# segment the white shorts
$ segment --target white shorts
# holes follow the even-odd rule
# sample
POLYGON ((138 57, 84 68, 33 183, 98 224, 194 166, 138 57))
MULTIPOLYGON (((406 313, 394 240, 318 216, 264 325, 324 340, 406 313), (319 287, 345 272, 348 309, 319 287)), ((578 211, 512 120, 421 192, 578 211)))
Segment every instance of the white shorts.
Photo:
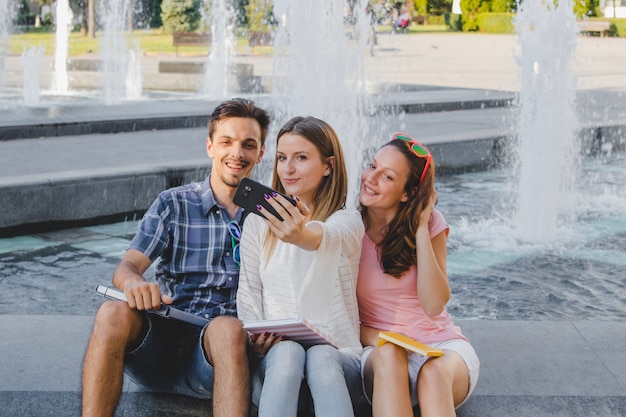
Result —
MULTIPOLYGON (((454 339, 430 345, 440 349, 453 351, 460 355, 467 367, 469 376, 469 388, 467 396, 464 399, 456 408, 465 403, 472 393, 476 385, 479 376, 480 362, 476 353, 470 343, 462 339, 454 339)), ((417 377, 420 370, 425 362, 433 357, 424 356, 413 352, 407 352, 409 364, 409 385, 412 403, 413 407, 418 404, 417 391, 417 377)), ((363 348, 361 359, 361 367, 362 381, 364 381, 363 371, 367 360, 374 348, 371 345, 363 348)), ((370 404, 372 400, 368 397, 364 385, 362 391, 370 404)))

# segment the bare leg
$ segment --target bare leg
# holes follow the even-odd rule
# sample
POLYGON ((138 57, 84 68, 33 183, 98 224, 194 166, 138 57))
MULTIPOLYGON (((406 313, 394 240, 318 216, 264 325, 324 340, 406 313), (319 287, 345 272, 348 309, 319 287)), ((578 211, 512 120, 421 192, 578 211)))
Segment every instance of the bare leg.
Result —
POLYGON ((82 417, 103 416, 113 416, 120 398, 123 380, 124 355, 126 347, 136 343, 141 332, 143 316, 138 312, 129 308, 127 303, 118 301, 106 301, 100 308, 96 316, 94 328, 88 346, 84 360, 82 378, 82 417))
POLYGON ((406 350, 390 343, 376 347, 368 359, 365 366, 365 385, 369 396, 372 400, 373 410, 373 416, 378 417, 388 416, 393 417, 413 417, 413 412, 409 389, 408 359, 406 350))
POLYGON ((455 406, 461 403, 468 393, 469 387, 469 376, 467 368, 462 358, 456 353, 452 351, 445 351, 445 355, 441 357, 430 359, 423 365, 418 376, 417 385, 420 410, 421 417, 436 416, 448 416, 452 417, 456 416, 455 406))
POLYGON ((205 330, 203 344, 209 360, 215 370, 213 393, 213 416, 218 417, 247 417, 250 403, 250 374, 247 357, 247 336, 242 327, 242 323, 237 318, 226 316, 214 318, 205 330))

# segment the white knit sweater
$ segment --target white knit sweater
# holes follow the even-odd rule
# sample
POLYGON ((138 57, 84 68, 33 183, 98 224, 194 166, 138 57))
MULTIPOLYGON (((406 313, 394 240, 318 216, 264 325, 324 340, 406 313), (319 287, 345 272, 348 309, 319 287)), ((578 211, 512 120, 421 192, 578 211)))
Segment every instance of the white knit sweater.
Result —
POLYGON ((359 213, 355 210, 340 210, 323 222, 317 222, 324 230, 319 248, 315 251, 307 251, 295 245, 278 241, 270 260, 266 262, 263 256, 263 242, 267 226, 261 218, 250 214, 245 221, 241 241, 241 256, 242 260, 237 297, 238 316, 242 321, 301 317, 310 321, 328 333, 337 343, 341 351, 360 356, 359 320, 356 287, 364 227, 359 213))

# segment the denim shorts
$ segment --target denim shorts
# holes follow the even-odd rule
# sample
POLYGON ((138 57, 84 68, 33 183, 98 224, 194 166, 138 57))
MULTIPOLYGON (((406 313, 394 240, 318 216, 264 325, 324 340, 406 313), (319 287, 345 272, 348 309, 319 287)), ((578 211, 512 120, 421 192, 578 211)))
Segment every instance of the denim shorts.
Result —
POLYGON ((143 390, 153 392, 179 394, 197 398, 208 399, 212 398, 214 376, 214 369, 206 358, 202 344, 204 329, 177 321, 146 313, 147 329, 145 336, 139 346, 125 355, 125 374, 143 390))

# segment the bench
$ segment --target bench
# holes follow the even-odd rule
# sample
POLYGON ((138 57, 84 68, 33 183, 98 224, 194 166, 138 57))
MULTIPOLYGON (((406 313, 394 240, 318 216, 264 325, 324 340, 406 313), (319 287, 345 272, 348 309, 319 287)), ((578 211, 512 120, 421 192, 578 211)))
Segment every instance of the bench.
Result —
POLYGON ((589 35, 596 33, 603 37, 607 36, 610 28, 610 22, 608 21, 595 20, 591 21, 587 20, 577 21, 580 29, 580 33, 589 35))
POLYGON ((178 57, 178 46, 210 46, 211 42, 211 33, 187 32, 173 32, 173 44, 176 48, 176 54, 178 57))
POLYGON ((417 15, 410 18, 412 19, 410 20, 418 25, 426 25, 428 24, 427 19, 427 15, 417 15))
POLYGON ((273 44, 273 34, 269 32, 263 32, 251 31, 248 35, 248 41, 250 47, 263 46, 268 46, 273 44))

